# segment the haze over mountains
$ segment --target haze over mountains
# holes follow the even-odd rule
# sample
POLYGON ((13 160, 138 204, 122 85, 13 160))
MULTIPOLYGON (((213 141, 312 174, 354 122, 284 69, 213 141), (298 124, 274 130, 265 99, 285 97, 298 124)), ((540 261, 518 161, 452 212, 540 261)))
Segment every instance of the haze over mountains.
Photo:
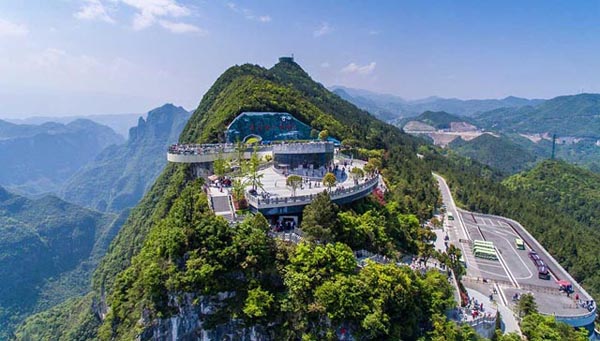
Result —
POLYGON ((123 143, 124 139, 110 128, 91 121, 79 119, 67 124, 53 123, 45 123, 41 125, 18 125, 4 121, 0 121, 0 175, 0 184, 15 191, 34 195, 47 192, 57 191, 63 183, 81 167, 91 160, 106 147, 110 145, 123 143))
POLYGON ((0 121, 0 157, 6 164, 3 175, 13 175, 13 179, 53 179, 58 165, 71 166, 51 186, 34 186, 30 181, 20 185, 19 189, 35 189, 34 194, 56 191, 70 203, 52 195, 46 195, 35 200, 5 191, 0 185, 0 274, 3 279, 0 285, 0 339, 7 339, 15 325, 32 312, 48 308, 69 298, 86 293, 89 289, 90 275, 129 214, 128 208, 136 205, 166 164, 165 153, 168 145, 175 142, 190 116, 189 112, 170 103, 149 112, 146 119, 140 116, 136 127, 131 128, 127 142, 109 128, 88 120, 76 120, 69 123, 17 124, 0 121), (20 167, 18 172, 8 172, 16 167, 20 167), (106 214, 97 211, 113 212, 106 214))
POLYGON ((145 114, 139 114, 133 113, 131 114, 108 114, 102 115, 68 116, 34 116, 23 118, 4 118, 5 121, 17 124, 40 125, 49 122, 67 124, 75 120, 82 119, 90 120, 109 127, 126 139, 130 128, 136 125, 140 116, 145 117, 145 114))
POLYGON ((137 126, 130 129, 129 138, 125 144, 111 146, 107 148, 70 178, 59 193, 65 200, 102 211, 118 212, 125 208, 135 206, 160 173, 166 164, 165 153, 169 144, 177 142, 179 136, 191 114, 181 107, 176 107, 170 103, 149 112, 146 119, 140 117, 137 126))
POLYGON ((499 100, 474 100, 442 99, 435 97, 414 101, 406 101, 396 96, 378 94, 363 90, 334 87, 336 93, 378 117, 410 131, 420 131, 431 138, 436 144, 447 147, 464 156, 469 157, 509 174, 530 168, 536 163, 551 156, 552 152, 552 135, 557 134, 556 157, 572 163, 582 165, 594 171, 600 171, 600 94, 584 94, 561 96, 546 100, 533 100, 511 97, 499 100), (416 115, 412 110, 424 110, 416 115), (451 121, 456 124, 451 128, 451 121))
POLYGON ((385 94, 380 94, 365 90, 359 89, 348 88, 340 86, 334 86, 329 88, 339 96, 368 111, 385 121, 414 116, 418 115, 426 111, 443 111, 458 115, 468 116, 478 113, 500 108, 510 108, 526 106, 534 106, 543 102, 543 99, 528 99, 511 96, 501 99, 469 99, 443 98, 434 96, 416 100, 406 100, 398 96, 385 94))

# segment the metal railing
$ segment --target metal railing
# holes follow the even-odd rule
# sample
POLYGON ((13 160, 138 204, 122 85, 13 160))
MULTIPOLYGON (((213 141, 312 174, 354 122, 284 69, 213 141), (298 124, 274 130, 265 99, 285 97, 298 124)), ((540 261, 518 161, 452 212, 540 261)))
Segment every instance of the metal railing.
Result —
MULTIPOLYGON (((240 150, 236 144, 175 144, 168 147, 168 154, 183 155, 203 155, 207 154, 230 153, 234 153, 242 151, 245 153, 254 151, 254 147, 244 147, 240 150)), ((258 151, 267 151, 272 150, 272 146, 268 145, 262 145, 256 147, 258 151)))
MULTIPOLYGON (((259 196, 253 195, 246 191, 246 197, 249 204, 257 208, 275 207, 280 206, 298 205, 310 203, 315 198, 317 194, 313 194, 296 196, 288 196, 268 198, 260 198, 259 196)), ((379 181, 379 177, 375 176, 366 180, 362 183, 351 187, 342 189, 340 188, 333 190, 329 193, 331 200, 337 200, 362 191, 371 187, 374 187, 379 181)))

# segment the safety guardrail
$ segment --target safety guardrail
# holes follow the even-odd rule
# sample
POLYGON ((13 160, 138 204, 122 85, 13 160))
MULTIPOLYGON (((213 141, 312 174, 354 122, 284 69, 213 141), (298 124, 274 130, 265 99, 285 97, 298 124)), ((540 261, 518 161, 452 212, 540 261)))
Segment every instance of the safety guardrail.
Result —
MULTIPOLYGON (((267 198, 260 198, 259 196, 253 195, 247 192, 246 197, 250 205, 259 209, 264 208, 306 204, 311 202, 315 198, 317 194, 294 196, 290 196, 267 198)), ((377 175, 376 177, 370 178, 359 184, 348 188, 332 190, 329 194, 332 200, 340 199, 360 192, 370 188, 374 188, 379 181, 379 177, 377 175)))

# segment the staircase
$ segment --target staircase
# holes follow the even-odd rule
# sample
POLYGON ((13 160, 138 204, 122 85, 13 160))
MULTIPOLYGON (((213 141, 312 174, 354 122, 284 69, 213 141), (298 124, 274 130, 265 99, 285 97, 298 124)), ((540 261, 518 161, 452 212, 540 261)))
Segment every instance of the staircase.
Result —
POLYGON ((229 195, 212 195, 211 198, 213 211, 214 211, 216 215, 222 216, 230 221, 234 221, 234 213, 230 204, 230 200, 229 195))

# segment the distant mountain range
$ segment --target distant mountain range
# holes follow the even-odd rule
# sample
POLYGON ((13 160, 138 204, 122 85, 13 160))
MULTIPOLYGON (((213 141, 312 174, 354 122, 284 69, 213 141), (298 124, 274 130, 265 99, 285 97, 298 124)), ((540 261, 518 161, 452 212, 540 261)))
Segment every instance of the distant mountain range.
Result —
POLYGON ((50 122, 39 125, 20 125, 0 120, 0 177, 0 184, 17 192, 35 195, 42 193, 57 191, 62 183, 105 148, 110 145, 123 143, 124 139, 110 128, 88 120, 79 119, 66 124, 50 122))
POLYGON ((125 208, 136 205, 148 188, 155 180, 166 164, 166 151, 169 144, 177 142, 179 136, 191 114, 181 107, 176 107, 170 103, 149 112, 146 119, 140 117, 137 126, 130 129, 128 141, 124 144, 111 146, 107 148, 70 178, 66 183, 60 194, 65 200, 102 211, 118 212, 125 208))
MULTIPOLYGON (((0 158, 12 169, 22 166, 15 176, 47 179, 52 173, 52 165, 71 164, 69 170, 76 173, 68 179, 61 193, 70 203, 50 194, 33 200, 0 188, 0 308, 0 340, 9 339, 14 326, 22 322, 24 317, 36 311, 50 307, 68 298, 85 294, 89 289, 91 273, 129 215, 128 208, 135 205, 165 166, 167 145, 176 141, 191 114, 181 107, 167 104, 148 113, 146 119, 139 117, 137 126, 130 129, 128 142, 119 144, 123 139, 109 128, 87 120, 76 120, 67 124, 53 122, 37 125, 0 122, 0 158), (116 212, 102 213, 97 210, 116 212), (80 204, 94 209, 83 208, 80 204)), ((52 188, 58 188, 61 182, 55 181, 52 188)))
POLYGON ((27 315, 38 309, 44 309, 72 296, 84 293, 88 290, 91 272, 124 221, 124 215, 120 217, 110 214, 104 214, 71 204, 53 196, 45 196, 39 199, 33 200, 11 193, 0 187, 0 279, 0 339, 5 340, 9 339, 11 329, 27 315))
POLYGON ((587 137, 600 139, 600 94, 579 94, 568 96, 560 96, 546 101, 536 106, 526 106, 518 108, 502 108, 477 114, 474 117, 482 127, 499 131, 525 133, 555 133, 559 136, 587 137))
POLYGON ((404 127, 406 123, 412 121, 416 121, 424 123, 436 129, 449 129, 452 127, 452 123, 457 123, 462 122, 473 125, 477 123, 473 120, 467 117, 463 117, 455 115, 442 111, 426 111, 421 114, 414 117, 405 118, 401 120, 399 120, 397 125, 400 127, 404 127))
POLYGON ((366 90, 349 88, 338 86, 334 86, 330 88, 336 94, 361 108, 370 112, 379 118, 385 121, 393 121, 397 119, 414 116, 426 111, 443 111, 462 116, 469 116, 478 113, 492 110, 500 108, 510 107, 535 106, 544 102, 544 99, 528 99, 511 96, 501 99, 475 99, 465 100, 453 98, 429 97, 417 100, 406 100, 400 97, 392 95, 375 93, 366 90))
POLYGON ((79 119, 84 119, 93 121, 99 124, 108 126, 124 138, 127 138, 129 129, 137 124, 139 118, 142 114, 133 113, 131 114, 115 114, 76 116, 35 116, 18 119, 4 119, 5 121, 22 125, 41 125, 49 122, 67 124, 79 119))

